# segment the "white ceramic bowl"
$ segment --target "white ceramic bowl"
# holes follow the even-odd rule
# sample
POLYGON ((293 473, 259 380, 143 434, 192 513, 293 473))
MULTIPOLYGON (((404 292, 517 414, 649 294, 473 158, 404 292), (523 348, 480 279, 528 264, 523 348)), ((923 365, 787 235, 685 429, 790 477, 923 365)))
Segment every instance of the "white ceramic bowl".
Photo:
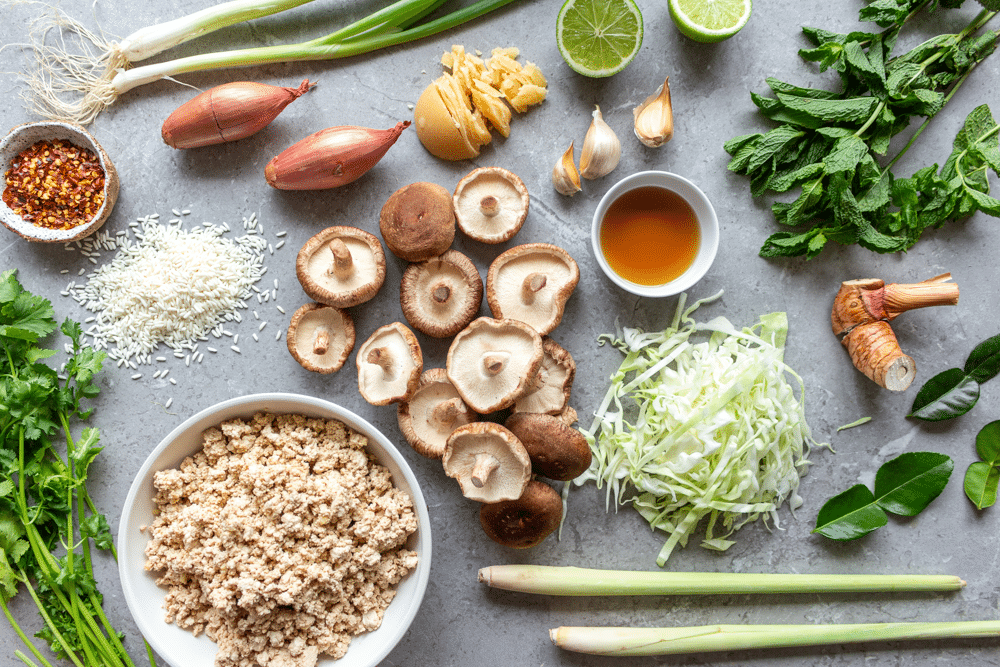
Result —
MULTIPOLYGON (((91 150, 98 158, 105 173, 104 202, 93 219, 88 222, 65 230, 51 229, 40 227, 24 220, 0 200, 0 221, 12 231, 29 241, 48 242, 66 242, 90 235, 104 224, 116 202, 119 190, 119 181, 117 172, 109 157, 93 136, 80 126, 62 122, 35 122, 16 126, 0 143, 0 170, 5 174, 14 158, 25 149, 40 141, 61 139, 91 150)), ((0 191, 4 185, 0 180, 0 191)))
POLYGON ((259 411, 304 414, 308 416, 337 419, 369 438, 368 449, 377 461, 389 469, 395 486, 411 495, 419 527, 406 544, 419 555, 418 565, 397 587, 397 594, 386 610, 381 626, 375 631, 354 637, 345 656, 338 660, 322 656, 318 664, 325 667, 374 667, 386 656, 406 633, 420 606, 427 585, 431 563, 431 535, 428 511, 416 478, 400 453, 383 434, 357 415, 330 402, 304 395, 274 393, 250 395, 228 400, 201 411, 178 426, 158 444, 139 470, 126 498, 117 539, 120 576, 126 601, 139 629, 155 651, 172 667, 213 667, 218 646, 203 634, 199 637, 164 621, 163 603, 166 591, 155 584, 156 574, 144 571, 148 532, 140 532, 140 527, 150 525, 154 519, 152 478, 155 472, 175 467, 202 447, 201 434, 208 428, 235 417, 248 417, 259 411))
POLYGON ((646 171, 633 174, 623 179, 610 188, 601 200, 594 214, 592 225, 592 245, 595 256, 602 270, 617 285, 627 291, 640 296, 655 297, 665 297, 678 294, 690 288, 704 276, 712 265, 717 251, 719 239, 719 226, 715 211, 705 194, 690 181, 676 174, 659 171, 646 171), (692 208, 697 218, 700 231, 700 245, 692 264, 678 277, 666 283, 657 285, 643 285, 626 279, 614 271, 606 259, 601 246, 600 233, 604 218, 611 204, 627 191, 646 186, 655 186, 667 189, 681 196, 692 208))

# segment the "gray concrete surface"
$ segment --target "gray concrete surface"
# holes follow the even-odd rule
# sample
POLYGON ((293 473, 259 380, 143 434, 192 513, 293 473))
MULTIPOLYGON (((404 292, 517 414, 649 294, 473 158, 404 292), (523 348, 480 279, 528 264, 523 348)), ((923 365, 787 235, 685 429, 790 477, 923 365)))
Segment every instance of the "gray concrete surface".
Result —
MULTIPOLYGON (((180 76, 180 82, 202 89, 236 79, 295 86, 306 76, 321 84, 291 106, 268 128, 246 141, 181 153, 161 143, 159 127, 169 112, 194 94, 190 88, 166 80, 126 94, 90 128, 116 162, 122 179, 121 196, 106 229, 114 233, 139 216, 188 207, 192 221, 232 222, 256 212, 268 237, 287 229, 286 246, 266 257, 267 279, 279 279, 278 302, 290 313, 307 300, 295 280, 294 253, 313 233, 332 224, 351 224, 375 232, 380 205, 396 188, 420 179, 451 187, 475 165, 509 167, 523 178, 533 198, 527 223, 514 241, 495 249, 459 237, 454 246, 474 258, 482 272, 499 250, 519 242, 548 241, 563 245, 580 263, 582 279, 554 336, 576 357, 578 372, 572 402, 588 424, 620 355, 595 341, 619 322, 648 329, 667 325, 677 300, 632 298, 605 279, 589 251, 590 218, 598 200, 616 179, 643 169, 672 170, 698 183, 716 205, 723 234, 715 266, 690 294, 701 298, 724 288, 726 296, 701 312, 749 325, 760 313, 786 309, 790 323, 787 360, 806 382, 806 410, 817 439, 832 442, 837 454, 819 450, 801 488, 806 504, 793 516, 783 509, 780 531, 758 524, 742 529, 733 548, 719 555, 692 545, 675 553, 668 566, 677 571, 743 572, 952 573, 969 580, 967 588, 955 594, 750 596, 593 599, 533 597, 490 590, 475 582, 478 567, 508 562, 651 570, 662 541, 631 508, 605 511, 605 492, 589 485, 572 492, 563 537, 522 553, 501 548, 480 533, 475 503, 465 500, 437 464, 413 453, 398 434, 394 409, 367 405, 358 394, 353 363, 332 377, 308 373, 297 365, 273 333, 289 321, 270 304, 257 307, 270 325, 256 345, 252 317, 240 326, 242 355, 223 351, 189 367, 170 357, 172 384, 111 367, 102 374, 94 419, 106 448, 91 473, 93 494, 115 528, 131 479, 155 443, 184 419, 219 400, 255 392, 284 391, 323 396, 361 414, 399 443, 422 484, 432 514, 434 565, 421 613, 384 665, 707 665, 915 667, 1000 664, 998 640, 887 643, 661 658, 614 659, 565 653, 549 644, 547 630, 560 625, 678 625, 980 620, 998 617, 1000 507, 977 513, 962 492, 962 475, 975 456, 974 434, 999 415, 1000 381, 984 385, 979 406, 961 419, 930 425, 904 419, 918 386, 935 373, 962 364, 973 345, 998 332, 996 249, 1000 244, 1000 222, 981 214, 930 233, 910 253, 882 257, 857 248, 831 247, 815 260, 763 260, 755 252, 774 227, 766 202, 751 199, 746 179, 727 172, 724 139, 768 126, 754 111, 748 91, 764 92, 768 75, 807 85, 834 85, 834 78, 800 61, 801 24, 845 32, 856 29, 860 2, 758 2, 752 20, 738 37, 717 45, 694 44, 676 32, 664 3, 637 0, 645 16, 645 41, 636 59, 623 73, 597 81, 576 75, 563 63, 553 38, 558 1, 520 2, 477 22, 422 42, 344 61, 291 64, 180 76), (337 190, 295 193, 274 191, 262 179, 265 162, 287 146, 318 129, 343 123, 385 128, 413 115, 409 107, 441 69, 437 59, 452 43, 483 51, 514 44, 549 77, 549 100, 513 121, 509 139, 499 138, 474 161, 451 164, 430 157, 409 129, 378 166, 355 184, 337 190), (918 363, 918 382, 898 395, 880 389, 853 369, 828 325, 831 299, 841 281, 864 276, 912 283, 950 270, 961 288, 961 305, 909 313, 895 325, 902 346, 918 363), (856 543, 834 543, 810 534, 818 508, 832 495, 872 476, 879 465, 900 451, 942 451, 955 459, 955 472, 945 492, 920 517, 898 520, 856 543), (580 146, 596 102, 624 143, 618 170, 571 199, 556 195, 549 182, 551 166, 572 139, 580 146), (675 139, 660 150, 646 149, 631 137, 632 109, 670 75, 676 122, 675 139), (866 426, 837 433, 835 428, 864 416, 873 418, 866 426)), ((322 2, 227 30, 175 49, 180 56, 204 49, 296 41, 327 33, 355 2, 322 2)), ((25 286, 54 300, 58 317, 84 318, 87 313, 59 293, 78 270, 93 265, 58 246, 30 245, 5 230, 0 233, 0 268, 17 267, 25 286)), ((961 122, 974 106, 990 101, 999 114, 1000 55, 983 63, 896 170, 903 174, 946 158, 961 122)), ((44 10, 38 3, 5 7, 0 29, 0 123, 6 128, 34 119, 18 98, 28 22, 44 10)), ((87 25, 116 36, 199 9, 203 0, 123 2, 66 0, 60 6, 87 25)), ((386 285, 375 301, 352 309, 361 341, 380 325, 402 318, 396 290, 405 263, 390 257, 386 285)), ((99 573, 109 612, 137 657, 142 645, 126 608, 113 564, 104 560, 99 573)), ((902 47, 941 27, 959 29, 978 9, 971 0, 966 8, 919 22, 903 34, 902 47)), ((421 337, 427 367, 443 365, 446 343, 421 337)), ((0 627, 0 665, 14 665, 12 631, 0 627)), ((33 615, 21 595, 13 606, 22 619, 33 615)))

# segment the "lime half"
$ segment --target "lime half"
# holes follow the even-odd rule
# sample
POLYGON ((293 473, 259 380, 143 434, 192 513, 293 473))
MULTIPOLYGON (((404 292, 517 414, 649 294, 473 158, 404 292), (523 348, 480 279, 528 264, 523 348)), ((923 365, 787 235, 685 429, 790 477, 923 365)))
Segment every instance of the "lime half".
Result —
POLYGON ((641 46, 643 35, 642 15, 633 0, 566 0, 559 12, 557 22, 557 44, 564 59, 574 71, 589 77, 608 77, 624 69, 635 56, 641 46))
POLYGON ((752 4, 751 0, 669 0, 669 12, 678 29, 687 37, 700 42, 719 42, 731 37, 741 30, 751 16, 752 4))

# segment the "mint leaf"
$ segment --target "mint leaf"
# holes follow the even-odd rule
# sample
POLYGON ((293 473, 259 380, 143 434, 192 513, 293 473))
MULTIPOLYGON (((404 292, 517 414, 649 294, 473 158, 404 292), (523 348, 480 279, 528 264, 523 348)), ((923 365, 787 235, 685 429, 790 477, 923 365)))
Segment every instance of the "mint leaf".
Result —
POLYGON ((834 100, 824 100, 799 97, 778 92, 777 97, 784 105, 793 110, 802 112, 822 122, 862 122, 868 119, 878 104, 878 100, 872 97, 856 97, 834 100))

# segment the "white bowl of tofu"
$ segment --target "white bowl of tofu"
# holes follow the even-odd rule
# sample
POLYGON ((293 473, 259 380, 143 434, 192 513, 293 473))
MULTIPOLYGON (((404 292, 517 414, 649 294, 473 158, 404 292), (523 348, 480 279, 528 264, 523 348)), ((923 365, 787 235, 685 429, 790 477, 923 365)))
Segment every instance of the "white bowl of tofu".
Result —
POLYGON ((241 660, 262 654, 301 666, 375 667, 405 635, 420 606, 428 581, 431 559, 431 533, 427 508, 417 481, 402 455, 382 433, 356 414, 328 401, 304 395, 274 393, 244 396, 221 402, 187 419, 163 439, 140 468, 126 498, 118 533, 119 572, 127 605, 147 642, 171 667, 212 667, 220 650, 241 660), (352 635, 345 654, 336 659, 346 634, 352 635), (335 618, 346 625, 335 633, 329 626, 335 618))

